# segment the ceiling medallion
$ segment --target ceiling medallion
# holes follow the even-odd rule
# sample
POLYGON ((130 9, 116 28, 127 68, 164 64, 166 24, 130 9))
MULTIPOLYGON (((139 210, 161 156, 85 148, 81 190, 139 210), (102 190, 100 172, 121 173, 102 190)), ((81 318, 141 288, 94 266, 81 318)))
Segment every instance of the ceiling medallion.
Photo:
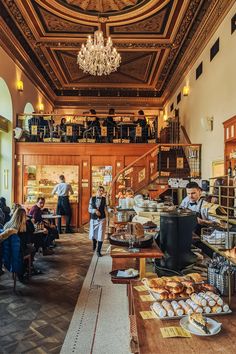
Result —
POLYGON ((92 39, 89 35, 85 45, 83 44, 78 54, 77 59, 77 63, 82 70, 86 73, 96 76, 108 75, 113 72, 117 70, 120 65, 121 61, 121 56, 113 46, 112 40, 109 36, 107 40, 104 39, 102 31, 98 30, 94 32, 94 38, 92 39))

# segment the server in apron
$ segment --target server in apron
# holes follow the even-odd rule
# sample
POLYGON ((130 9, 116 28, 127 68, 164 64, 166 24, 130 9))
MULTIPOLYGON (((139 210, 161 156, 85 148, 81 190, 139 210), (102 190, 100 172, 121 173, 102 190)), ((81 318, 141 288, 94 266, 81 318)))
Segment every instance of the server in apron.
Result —
POLYGON ((202 196, 202 191, 198 184, 195 182, 190 182, 186 185, 186 189, 187 195, 182 201, 179 207, 182 208, 189 209, 197 213, 197 222, 198 222, 193 231, 196 235, 200 236, 201 234, 201 229, 204 227, 209 227, 215 225, 215 224, 218 220, 209 215, 208 209, 206 205, 207 204, 203 197, 202 196))
POLYGON ((102 257, 101 250, 103 242, 105 236, 106 224, 106 213, 105 211, 107 206, 106 203, 106 199, 103 195, 105 190, 103 186, 99 186, 96 194, 97 195, 90 198, 89 206, 88 210, 90 214, 90 222, 89 237, 93 242, 93 251, 97 250, 97 255, 98 257, 102 257))
MULTIPOLYGON (((59 215, 65 215, 66 223, 66 233, 71 233, 72 231, 70 225, 72 214, 71 207, 69 201, 69 196, 70 194, 74 194, 73 190, 70 184, 66 183, 64 175, 60 175, 59 178, 59 184, 57 184, 54 188, 52 192, 52 196, 56 194, 58 196, 58 200, 56 213, 59 215)), ((61 218, 58 218, 58 232, 62 234, 61 225, 61 218)))

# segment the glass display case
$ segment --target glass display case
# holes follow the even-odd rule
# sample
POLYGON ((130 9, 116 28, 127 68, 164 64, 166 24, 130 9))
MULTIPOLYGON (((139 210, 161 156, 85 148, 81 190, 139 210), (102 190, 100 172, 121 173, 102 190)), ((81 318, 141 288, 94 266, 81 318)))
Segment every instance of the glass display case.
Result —
POLYGON ((24 203, 30 204, 34 204, 39 196, 45 197, 47 203, 53 203, 53 204, 57 202, 57 197, 52 195, 52 191, 55 185, 59 183, 58 178, 60 175, 64 175, 67 183, 70 183, 73 189, 74 194, 70 196, 70 202, 78 202, 78 196, 79 168, 78 166, 64 165, 63 166, 57 165, 25 165, 24 168, 24 203))
POLYGON ((92 194, 95 195, 98 187, 101 185, 102 186, 106 189, 104 190, 107 191, 112 181, 112 166, 92 166, 92 194))

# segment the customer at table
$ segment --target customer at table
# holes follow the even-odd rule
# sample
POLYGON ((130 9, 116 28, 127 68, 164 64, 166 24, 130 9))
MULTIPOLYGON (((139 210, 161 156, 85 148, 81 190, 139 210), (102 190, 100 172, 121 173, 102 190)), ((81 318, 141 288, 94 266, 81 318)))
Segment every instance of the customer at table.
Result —
POLYGON ((97 250, 97 255, 98 257, 102 257, 101 250, 103 242, 105 236, 106 224, 106 213, 105 211, 107 206, 106 203, 106 199, 104 195, 105 190, 103 186, 99 186, 97 190, 96 196, 91 197, 90 199, 89 206, 88 210, 90 214, 90 220, 89 239, 93 241, 93 251, 97 250))
POLYGON ((196 235, 200 236, 201 234, 201 230, 203 227, 207 227, 214 226, 218 220, 213 217, 209 215, 207 204, 202 195, 202 190, 198 184, 198 183, 194 182, 190 182, 186 185, 186 189, 187 195, 182 201, 179 207, 179 208, 183 208, 191 210, 197 213, 197 224, 194 230, 193 231, 196 235))
POLYGON ((48 232, 49 244, 50 245, 52 245, 56 237, 57 239, 58 237, 58 232, 54 225, 52 225, 45 220, 44 220, 42 216, 45 203, 45 198, 43 197, 39 197, 37 200, 37 202, 30 210, 29 214, 32 218, 34 223, 36 224, 39 223, 43 223, 48 232))
MULTIPOLYGON (((65 176, 60 174, 59 178, 59 182, 54 188, 52 192, 52 195, 57 195, 58 197, 57 209, 56 211, 58 215, 65 215, 66 221, 66 233, 71 233, 72 231, 70 224, 71 222, 72 213, 70 204, 69 199, 69 195, 70 195, 74 194, 73 190, 70 184, 65 182, 65 176)), ((61 225, 61 218, 58 218, 58 232, 62 234, 61 225)))

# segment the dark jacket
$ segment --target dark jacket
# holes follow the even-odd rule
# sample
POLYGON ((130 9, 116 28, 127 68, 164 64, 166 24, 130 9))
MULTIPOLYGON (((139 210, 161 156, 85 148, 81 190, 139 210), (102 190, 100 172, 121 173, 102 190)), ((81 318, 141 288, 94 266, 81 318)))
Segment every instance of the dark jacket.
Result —
POLYGON ((20 239, 18 235, 14 234, 12 235, 2 242, 2 254, 3 262, 8 271, 12 272, 21 273, 22 273, 23 269, 23 259, 21 249, 20 239))

